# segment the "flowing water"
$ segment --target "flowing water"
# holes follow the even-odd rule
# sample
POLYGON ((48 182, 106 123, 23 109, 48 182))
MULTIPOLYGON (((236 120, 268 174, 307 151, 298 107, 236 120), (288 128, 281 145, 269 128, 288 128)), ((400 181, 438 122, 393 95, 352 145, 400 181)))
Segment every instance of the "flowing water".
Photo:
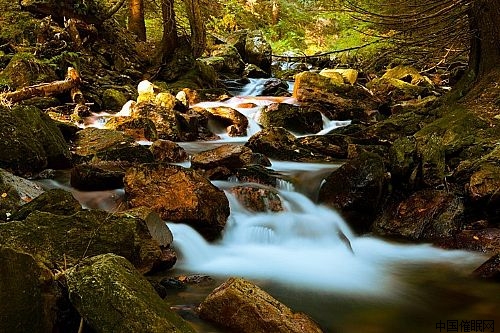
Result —
MULTIPOLYGON (((192 322, 199 332, 224 332, 199 320, 190 311, 212 290, 229 276, 239 276, 249 279, 295 310, 305 312, 320 324, 326 332, 439 332, 435 324, 452 320, 464 321, 500 319, 500 285, 470 279, 469 273, 487 258, 478 254, 461 251, 447 251, 430 246, 392 243, 369 235, 356 236, 336 212, 314 202, 323 178, 340 165, 272 161, 271 168, 294 179, 293 183, 282 182, 279 187, 279 194, 285 208, 283 212, 254 213, 247 210, 227 191, 231 213, 221 240, 209 244, 194 230, 187 225, 167 223, 174 236, 174 245, 179 255, 179 261, 169 274, 208 274, 216 279, 213 283, 188 286, 187 290, 172 292, 167 298, 178 311, 192 322)), ((248 137, 230 139, 222 130, 218 133, 222 138, 214 142, 180 143, 191 154, 226 143, 243 144, 252 135, 260 130, 258 123, 259 113, 263 106, 276 102, 296 103, 292 98, 232 97, 226 104, 247 115, 250 122, 248 137)), ((112 207, 122 193, 115 191, 101 192, 97 203, 90 204, 103 208, 101 201, 112 207)), ((335 127, 347 125, 347 122, 338 122, 325 118, 323 134, 335 127)), ((213 183, 224 191, 241 183, 233 180, 213 183)), ((259 81, 254 81, 242 94, 257 94, 259 81)), ((218 106, 219 102, 206 102, 199 105, 206 107, 218 106)), ((83 193, 75 192, 82 202, 86 200, 83 193)))

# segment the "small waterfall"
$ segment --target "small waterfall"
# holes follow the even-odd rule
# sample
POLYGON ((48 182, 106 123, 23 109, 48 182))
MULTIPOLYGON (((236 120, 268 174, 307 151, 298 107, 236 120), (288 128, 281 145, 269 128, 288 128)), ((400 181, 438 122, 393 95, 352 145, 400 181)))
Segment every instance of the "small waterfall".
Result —
MULTIPOLYGON (((213 244, 208 243, 193 229, 185 225, 169 223, 168 225, 174 236, 174 246, 180 253, 182 259, 177 263, 177 267, 191 272, 225 276, 242 276, 248 278, 269 280, 296 286, 306 289, 343 293, 353 295, 392 296, 402 288, 394 269, 399 264, 454 261, 464 263, 463 261, 478 260, 468 253, 457 251, 445 251, 426 245, 407 245, 393 244, 370 237, 357 237, 335 211, 316 204, 300 193, 280 190, 279 194, 284 203, 285 211, 277 213, 259 213, 251 212, 242 207, 231 193, 226 192, 230 202, 231 213, 221 240, 213 244), (350 239, 350 244, 346 244, 345 238, 350 239)), ((227 182, 223 187, 233 186, 227 182)))

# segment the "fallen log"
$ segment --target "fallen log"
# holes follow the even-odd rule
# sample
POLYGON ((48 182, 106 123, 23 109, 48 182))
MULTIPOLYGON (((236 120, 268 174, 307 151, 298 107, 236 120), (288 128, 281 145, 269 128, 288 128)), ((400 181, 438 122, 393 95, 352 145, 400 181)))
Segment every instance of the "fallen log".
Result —
POLYGON ((80 76, 76 70, 72 67, 68 67, 66 78, 65 80, 54 81, 49 83, 43 83, 35 85, 22 88, 13 92, 6 92, 0 94, 0 100, 5 100, 9 102, 14 103, 27 99, 34 97, 41 96, 47 96, 60 93, 78 87, 81 82, 80 76))

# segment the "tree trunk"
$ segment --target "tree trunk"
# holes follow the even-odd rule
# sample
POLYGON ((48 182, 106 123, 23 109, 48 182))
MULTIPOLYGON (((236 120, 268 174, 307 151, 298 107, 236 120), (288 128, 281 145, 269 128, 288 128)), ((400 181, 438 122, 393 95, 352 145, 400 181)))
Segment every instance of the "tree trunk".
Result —
POLYGON ((161 3, 163 27, 163 33, 160 47, 159 48, 159 53, 157 57, 160 63, 166 61, 171 58, 174 52, 178 45, 178 40, 176 23, 174 7, 174 0, 162 0, 161 3))
POLYGON ((128 26, 128 30, 136 35, 140 41, 146 41, 146 30, 144 16, 144 5, 143 0, 129 0, 129 9, 128 26))
POLYGON ((496 0, 475 0, 472 4, 469 17, 472 36, 469 63, 470 70, 473 70, 477 79, 481 79, 486 74, 492 70, 497 69, 500 62, 500 26, 497 21, 500 17, 500 1, 496 0))
POLYGON ((200 57, 203 53, 205 49, 206 45, 206 32, 205 21, 202 14, 199 0, 185 0, 186 11, 189 19, 191 34, 191 46, 194 58, 200 57))

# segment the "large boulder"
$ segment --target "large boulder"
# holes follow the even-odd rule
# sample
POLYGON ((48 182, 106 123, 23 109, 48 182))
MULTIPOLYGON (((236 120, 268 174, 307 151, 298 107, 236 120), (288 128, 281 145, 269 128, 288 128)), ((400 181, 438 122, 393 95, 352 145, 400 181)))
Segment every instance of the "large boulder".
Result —
POLYGON ((238 111, 230 107, 221 106, 217 107, 201 108, 197 107, 190 109, 204 115, 208 115, 210 119, 220 122, 224 125, 229 136, 246 136, 247 132, 248 125, 248 121, 247 117, 238 111))
POLYGON ((229 190, 236 198, 241 205, 246 209, 252 212, 279 212, 284 210, 284 207, 280 197, 278 191, 274 189, 261 186, 253 185, 251 186, 237 186, 233 187, 229 190))
POLYGON ((294 133, 300 134, 317 133, 323 129, 323 122, 322 115, 319 111, 290 104, 280 103, 274 103, 264 107, 261 111, 259 119, 260 124, 265 127, 282 127, 294 133))
POLYGON ((37 59, 30 53, 20 52, 13 56, 6 68, 0 73, 0 81, 6 82, 12 89, 18 89, 36 84, 58 80, 58 78, 52 66, 47 63, 37 59))
POLYGON ((241 56, 238 51, 235 47, 228 44, 220 44, 214 46, 211 52, 210 56, 215 57, 220 57, 224 59, 223 65, 222 67, 222 71, 228 73, 238 74, 242 73, 245 67, 245 64, 241 56))
POLYGON ((46 168, 68 168, 71 164, 71 157, 69 148, 60 131, 52 120, 38 109, 34 107, 26 106, 15 106, 11 109, 0 106, 0 136, 3 138, 0 141, 0 167, 7 169, 17 174, 32 174, 46 168))
POLYGON ((337 77, 328 77, 312 72, 303 72, 295 75, 295 81, 293 95, 299 102, 308 103, 320 104, 326 115, 329 119, 344 120, 352 120, 371 121, 373 117, 373 110, 377 108, 377 104, 374 101, 372 96, 362 88, 348 84, 345 84, 342 75, 337 73, 337 77))
POLYGON ((153 102, 139 102, 133 107, 131 115, 134 118, 146 118, 152 121, 156 128, 158 138, 175 141, 179 141, 181 137, 178 120, 177 121, 176 113, 173 109, 153 102))
POLYGON ((352 139, 345 135, 337 134, 330 134, 328 135, 318 135, 308 136, 302 137, 298 139, 301 144, 316 152, 329 157, 340 159, 346 159, 348 156, 348 149, 349 145, 352 141, 352 139))
POLYGON ((55 299, 50 297, 43 297, 51 282, 52 274, 48 269, 31 255, 21 250, 12 248, 2 244, 0 247, 0 267, 2 267, 2 272, 0 280, 0 297, 3 301, 0 304, 0 332, 52 332, 54 324, 50 315, 55 305, 55 299))
POLYGON ((121 332, 182 333, 195 332, 191 326, 170 309, 169 305, 160 298, 147 280, 138 272, 134 269, 133 265, 124 258, 113 254, 104 254, 87 259, 77 266, 67 271, 66 276, 70 300, 87 324, 96 332, 121 332))
POLYGON ((74 153, 83 161, 89 161, 95 158, 106 161, 124 161, 142 163, 152 162, 154 159, 152 153, 145 147, 135 142, 134 138, 118 131, 90 127, 82 130, 77 133, 75 143, 76 148, 74 153))
POLYGON ((0 169, 0 220, 6 220, 15 211, 28 202, 42 194, 44 191, 38 184, 20 177, 14 175, 4 169, 0 169))
POLYGON ((258 30, 248 32, 245 42, 245 52, 242 58, 248 63, 253 64, 257 66, 269 74, 269 77, 271 74, 272 50, 271 46, 264 37, 263 32, 258 30))
POLYGON ((451 237, 458 233, 461 229, 464 221, 464 216, 465 210, 463 201, 460 197, 444 191, 429 189, 416 192, 402 201, 389 204, 382 214, 378 217, 373 226, 373 230, 376 234, 411 240, 428 241, 436 241, 451 237))
POLYGON ((12 247, 31 254, 39 259, 50 268, 59 268, 73 265, 83 258, 104 253, 114 253, 125 257, 132 262, 139 271, 144 273, 162 269, 170 268, 173 264, 170 252, 160 246, 157 240, 153 239, 144 220, 128 215, 119 215, 97 210, 93 211, 80 211, 74 214, 66 216, 46 212, 34 211, 21 221, 14 221, 0 224, 0 236, 1 242, 12 247))
POLYGON ((331 161, 330 157, 318 153, 301 144, 301 143, 295 136, 282 127, 268 127, 253 135, 245 145, 255 152, 264 154, 266 156, 272 159, 292 161, 308 162, 331 161))
POLYGON ((157 139, 158 135, 155 124, 152 120, 145 117, 141 117, 135 118, 124 116, 116 116, 118 117, 113 117, 108 120, 105 125, 105 128, 119 131, 123 132, 128 135, 132 136, 136 140, 146 140, 153 141, 157 139))
POLYGON ((186 151, 180 146, 176 143, 172 141, 159 139, 153 142, 150 147, 151 152, 152 152, 156 162, 163 162, 170 163, 183 162, 188 159, 188 155, 186 151))
POLYGON ((322 332, 321 327, 306 315, 298 312, 294 312, 289 308, 252 283, 240 278, 231 278, 217 288, 200 304, 199 311, 200 317, 217 323, 236 332, 251 333, 267 332, 284 333, 298 332, 296 333, 322 332))
POLYGON ((211 184, 209 180, 193 170, 173 165, 161 164, 145 164, 127 169, 124 181, 126 196, 130 207, 146 206, 158 212, 163 220, 189 224, 209 240, 213 240, 219 237, 226 223, 229 212, 229 203, 223 191, 211 184))
POLYGON ((123 178, 127 167, 130 167, 131 163, 118 161, 119 162, 109 161, 90 161, 92 162, 75 165, 71 170, 70 181, 71 186, 78 190, 89 191, 97 191, 117 189, 123 187, 123 178))
POLYGON ((201 152, 192 156, 191 162, 191 166, 193 169, 206 171, 220 167, 224 167, 230 170, 243 167, 250 164, 256 164, 257 157, 255 156, 250 148, 244 146, 238 145, 225 144, 216 148, 201 152))
POLYGON ((379 155, 372 153, 364 152, 354 159, 348 161, 339 168, 331 173, 320 188, 318 202, 338 210, 347 220, 350 225, 357 231, 363 232, 369 230, 374 219, 376 212, 380 209, 386 188, 387 179, 383 161, 379 155))

